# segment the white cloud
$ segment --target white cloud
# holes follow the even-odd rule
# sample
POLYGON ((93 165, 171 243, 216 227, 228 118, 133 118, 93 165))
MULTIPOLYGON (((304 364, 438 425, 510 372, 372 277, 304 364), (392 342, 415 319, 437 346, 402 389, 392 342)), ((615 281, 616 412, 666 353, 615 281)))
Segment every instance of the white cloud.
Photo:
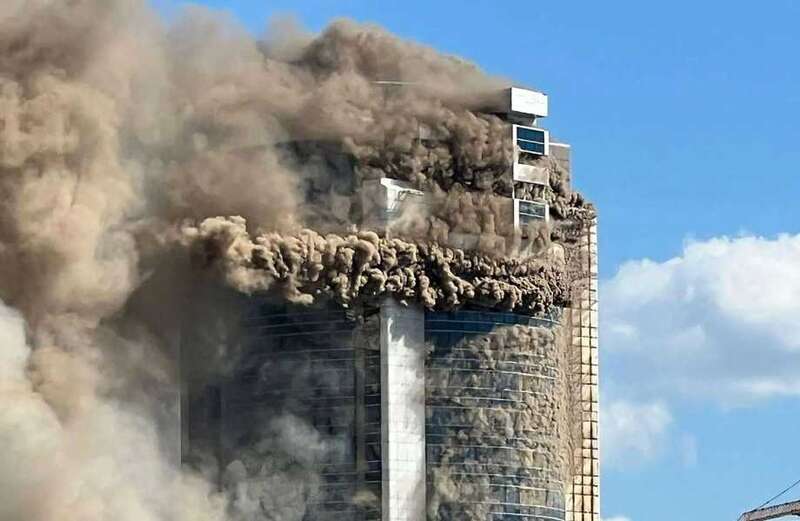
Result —
POLYGON ((721 238, 688 243, 679 257, 663 262, 641 260, 625 263, 613 278, 601 284, 601 342, 615 394, 629 397, 633 389, 641 399, 674 395, 715 400, 728 405, 739 405, 757 399, 800 394, 797 376, 800 372, 800 235, 783 235, 773 239, 755 237, 721 238))
POLYGON ((601 431, 601 450, 602 464, 617 467, 635 466, 652 460, 663 451, 668 442, 668 430, 673 421, 672 416, 666 406, 661 402, 643 403, 635 403, 624 400, 616 400, 602 404, 601 431))
POLYGON ((601 518, 601 521, 631 521, 630 518, 623 516, 615 516, 613 517, 605 518, 601 518))

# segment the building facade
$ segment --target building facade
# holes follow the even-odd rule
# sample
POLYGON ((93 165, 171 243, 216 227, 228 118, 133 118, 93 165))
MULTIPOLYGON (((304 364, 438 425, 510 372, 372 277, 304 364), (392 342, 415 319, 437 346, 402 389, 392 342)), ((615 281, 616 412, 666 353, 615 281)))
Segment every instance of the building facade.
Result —
MULTIPOLYGON (((237 489, 238 507, 256 519, 421 521, 425 520, 536 521, 599 521, 597 274, 596 223, 574 229, 580 281, 572 307, 537 316, 466 307, 456 311, 436 311, 387 299, 366 309, 345 310, 321 301, 308 308, 259 298, 249 301, 243 327, 241 361, 227 377, 210 385, 195 382, 188 386, 182 407, 184 458, 200 448, 216 462, 220 488, 237 489)), ((547 96, 515 88, 506 90, 488 110, 506 119, 514 149, 513 164, 508 166, 514 188, 508 199, 508 217, 516 229, 551 219, 547 201, 541 196, 549 175, 534 159, 550 156, 570 178, 570 146, 552 141, 537 119, 547 115, 547 96)), ((363 191, 369 226, 386 228, 409 205, 424 205, 424 194, 397 180, 381 179, 363 191)))

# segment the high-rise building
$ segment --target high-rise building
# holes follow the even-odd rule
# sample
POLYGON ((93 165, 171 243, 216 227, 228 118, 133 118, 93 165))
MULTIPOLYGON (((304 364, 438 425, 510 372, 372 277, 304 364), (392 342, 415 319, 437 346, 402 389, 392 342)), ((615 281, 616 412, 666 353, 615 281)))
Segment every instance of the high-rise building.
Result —
MULTIPOLYGON (((265 519, 413 521, 446 520, 599 521, 598 447, 597 240, 595 221, 569 224, 571 256, 553 245, 555 257, 578 259, 572 269, 576 289, 571 307, 530 314, 484 309, 477 305, 442 312, 388 298, 362 309, 345 309, 322 300, 306 307, 270 298, 253 298, 248 301, 241 342, 243 355, 227 378, 210 384, 194 382, 188 386, 182 409, 184 456, 201 447, 218 462, 220 487, 239 487, 240 503, 268 515, 265 519)), ((525 237, 528 226, 552 219, 547 200, 541 195, 550 181, 540 159, 549 157, 570 178, 570 146, 556 141, 537 122, 549 112, 545 94, 514 88, 505 90, 487 110, 505 120, 514 151, 508 171, 513 189, 504 201, 509 221, 525 237)), ((361 186, 363 226, 386 230, 399 215, 415 205, 424 212, 425 194, 401 181, 384 177, 361 186)), ((449 237, 467 249, 477 239, 468 235, 449 237)), ((420 139, 431 139, 429 130, 420 128, 420 139)))

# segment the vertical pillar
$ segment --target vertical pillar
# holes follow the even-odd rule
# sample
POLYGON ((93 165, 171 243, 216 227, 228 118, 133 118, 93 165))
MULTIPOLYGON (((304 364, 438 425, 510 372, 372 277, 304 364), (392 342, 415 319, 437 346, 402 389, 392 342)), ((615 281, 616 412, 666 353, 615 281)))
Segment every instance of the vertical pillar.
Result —
POLYGON ((357 483, 356 490, 360 490, 364 487, 365 478, 368 468, 366 456, 366 443, 365 434, 366 412, 365 387, 365 373, 366 369, 365 354, 367 347, 363 341, 354 341, 354 382, 355 400, 354 423, 355 459, 357 478, 357 483))
POLYGON ((567 507, 567 521, 599 521, 599 454, 598 423, 599 419, 598 368, 598 301, 597 230, 595 222, 588 227, 583 237, 580 248, 582 259, 582 271, 585 277, 579 300, 570 311, 572 347, 575 353, 580 353, 579 376, 579 393, 578 402, 580 410, 576 416, 580 422, 580 445, 574 448, 573 461, 573 479, 567 507))
POLYGON ((381 408, 382 460, 382 521, 426 521, 425 426, 424 312, 419 307, 403 306, 388 298, 381 307, 381 373, 382 385, 381 408))

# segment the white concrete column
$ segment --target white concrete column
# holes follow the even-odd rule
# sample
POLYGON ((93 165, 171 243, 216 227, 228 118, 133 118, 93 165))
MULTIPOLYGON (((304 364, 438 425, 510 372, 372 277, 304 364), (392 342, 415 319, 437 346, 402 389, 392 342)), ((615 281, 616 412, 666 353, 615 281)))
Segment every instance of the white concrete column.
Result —
POLYGON ((381 403, 382 465, 382 521, 426 521, 425 418, 424 312, 417 306, 403 306, 388 298, 381 307, 381 403))

